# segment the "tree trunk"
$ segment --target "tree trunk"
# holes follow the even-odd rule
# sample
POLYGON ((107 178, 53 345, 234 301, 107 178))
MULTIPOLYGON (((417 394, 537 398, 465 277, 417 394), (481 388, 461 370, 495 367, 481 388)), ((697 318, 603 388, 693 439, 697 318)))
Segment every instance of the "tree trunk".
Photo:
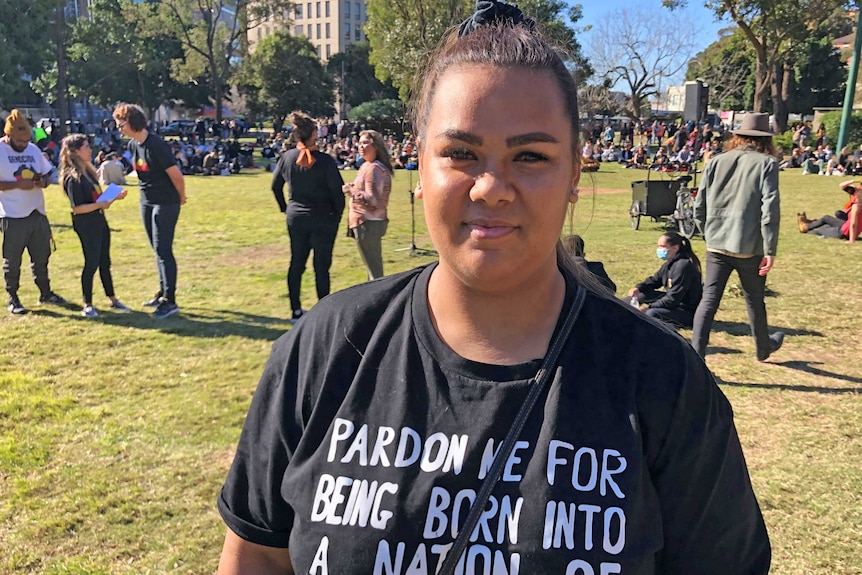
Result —
POLYGON ((215 122, 220 125, 222 121, 223 86, 221 79, 217 77, 217 74, 213 73, 214 85, 214 89, 215 115, 215 122))
POLYGON ((753 111, 758 113, 767 111, 767 105, 770 87, 770 80, 769 67, 764 53, 762 59, 760 54, 758 54, 755 69, 755 90, 753 100, 753 111))
POLYGON ((773 111, 773 130, 778 134, 783 133, 787 128, 787 121, 789 113, 787 104, 791 79, 792 77, 792 70, 787 62, 776 63, 773 73, 771 93, 772 93, 773 111))
POLYGON ((58 75, 56 89, 56 99, 59 122, 58 128, 61 136, 66 136, 66 122, 69 118, 68 101, 67 76, 67 66, 65 48, 65 13, 63 5, 58 5, 55 11, 55 33, 57 64, 58 75))

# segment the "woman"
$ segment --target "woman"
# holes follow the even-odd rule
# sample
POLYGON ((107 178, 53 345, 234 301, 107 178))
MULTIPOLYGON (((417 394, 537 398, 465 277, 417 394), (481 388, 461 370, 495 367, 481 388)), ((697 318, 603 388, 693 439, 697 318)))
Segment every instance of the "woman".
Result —
MULTIPOLYGON (((102 190, 98 183, 97 173, 92 163, 92 152, 87 137, 82 134, 73 134, 64 138, 61 143, 60 162, 60 177, 65 191, 71 203, 73 228, 80 239, 84 255, 84 265, 81 276, 81 281, 84 305, 81 313, 84 318, 95 318, 99 315, 93 304, 93 282, 95 273, 98 269, 105 293, 110 301, 110 308, 119 312, 127 312, 132 311, 116 297, 111 272, 110 248, 111 232, 103 212, 110 208, 114 201, 99 201, 102 190)), ((124 199, 127 193, 124 189, 116 199, 124 199)))
POLYGON ((701 357, 705 356, 712 324, 731 272, 737 271, 747 308, 758 361, 764 361, 782 346, 784 334, 779 331, 769 335, 764 295, 767 275, 774 265, 777 248, 780 217, 780 200, 778 186, 778 165, 767 113, 755 113, 743 116, 740 128, 732 132, 733 136, 724 146, 724 151, 710 160, 706 166, 695 202, 695 221, 703 232, 707 250, 703 296, 696 312, 693 328, 692 345, 701 357))
POLYGON ((317 295, 320 300, 330 293, 329 270, 331 266, 333 249, 338 228, 346 201, 342 192, 343 180, 334 160, 328 155, 317 149, 317 128, 313 119, 299 111, 295 111, 289 116, 294 127, 290 137, 297 147, 281 155, 274 172, 271 187, 281 212, 287 214, 287 227, 290 240, 291 259, 287 275, 287 285, 292 312, 291 321, 297 321, 304 313, 300 297, 302 278, 310 252, 314 251, 313 262, 317 295), (285 201, 284 190, 285 182, 290 189, 289 203, 285 201))
POLYGON ((133 167, 138 176, 141 199, 140 204, 142 220, 148 240, 155 254, 160 283, 159 289, 152 299, 144 302, 143 306, 155 308, 151 317, 163 320, 181 311, 176 302, 177 264, 173 252, 173 241, 181 207, 187 202, 183 176, 176 164, 172 149, 161 138, 147 129, 147 119, 142 109, 138 105, 124 103, 117 106, 112 115, 121 134, 129 139, 128 147, 133 167))
POLYGON ((804 212, 797 215, 799 232, 814 234, 827 238, 846 239, 848 243, 855 243, 862 232, 862 197, 862 183, 854 180, 849 180, 839 184, 839 188, 851 195, 843 209, 836 212, 834 216, 825 215, 817 220, 809 220, 804 212))
POLYGON ((674 327, 691 328, 695 312, 702 296, 702 279, 699 259, 692 251, 690 241, 676 232, 667 232, 658 239, 656 251, 657 258, 664 262, 656 273, 628 291, 628 297, 637 299, 646 315, 662 321, 674 327))
POLYGON ((571 261, 559 238, 570 206, 578 202, 578 116, 575 84, 560 55, 543 40, 515 6, 482 0, 477 11, 434 53, 415 92, 413 125, 419 136, 420 195, 439 263, 340 291, 322 302, 277 343, 251 408, 233 465, 219 499, 219 510, 229 526, 218 573, 460 573, 767 573, 770 548, 733 427, 730 407, 706 368, 686 344, 612 298, 584 288, 591 276, 571 261), (497 479, 476 529, 464 528, 466 551, 448 551, 486 476, 497 479), (543 404, 512 427, 517 414, 537 398, 543 404), (531 381, 554 377, 546 392, 531 381), (491 463, 506 436, 506 455, 491 463))
POLYGON ((381 243, 381 238, 385 235, 388 224, 387 209, 391 188, 391 177, 394 172, 389 154, 381 134, 371 129, 360 132, 359 143, 359 152, 364 160, 353 183, 344 184, 343 191, 350 199, 350 207, 348 217, 349 235, 355 238, 359 252, 367 269, 369 281, 384 276, 381 243))

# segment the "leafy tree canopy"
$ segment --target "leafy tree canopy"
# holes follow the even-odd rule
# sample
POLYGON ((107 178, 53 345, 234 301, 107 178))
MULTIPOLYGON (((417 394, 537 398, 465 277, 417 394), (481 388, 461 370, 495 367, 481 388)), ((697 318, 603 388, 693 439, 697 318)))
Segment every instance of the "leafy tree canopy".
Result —
POLYGON ((369 60, 370 45, 366 42, 349 45, 346 50, 333 55, 327 62, 327 70, 334 80, 339 91, 341 91, 344 102, 351 107, 373 100, 398 98, 398 91, 389 82, 383 83, 374 76, 374 69, 369 60))
POLYGON ((245 97, 250 114, 257 116, 266 116, 282 120, 292 111, 299 109, 313 116, 330 116, 334 114, 333 99, 333 83, 317 56, 315 47, 305 37, 295 37, 283 31, 264 37, 257 45, 255 52, 245 59, 237 76, 238 89, 245 97))
POLYGON ((52 43, 52 27, 54 4, 51 0, 5 0, 0 3, 0 37, 2 41, 0 52, 0 108, 7 108, 18 103, 33 99, 34 95, 29 85, 30 80, 41 72, 45 64, 49 60, 52 43))

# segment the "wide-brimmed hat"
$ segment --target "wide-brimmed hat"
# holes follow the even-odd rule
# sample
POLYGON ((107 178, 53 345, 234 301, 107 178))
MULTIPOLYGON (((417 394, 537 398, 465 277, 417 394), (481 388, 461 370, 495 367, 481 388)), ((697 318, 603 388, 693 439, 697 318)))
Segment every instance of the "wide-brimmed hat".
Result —
POLYGON ((740 128, 732 131, 733 135, 750 136, 758 137, 763 136, 774 136, 773 132, 769 129, 769 118, 767 113, 751 113, 743 115, 740 128))

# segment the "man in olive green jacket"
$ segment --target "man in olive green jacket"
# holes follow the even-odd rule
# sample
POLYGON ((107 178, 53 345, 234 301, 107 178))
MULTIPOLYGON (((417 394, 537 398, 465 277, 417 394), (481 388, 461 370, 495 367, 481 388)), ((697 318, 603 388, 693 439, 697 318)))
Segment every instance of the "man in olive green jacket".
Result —
POLYGON ((778 164, 766 114, 749 114, 743 117, 742 125, 724 146, 725 152, 716 156, 707 164, 695 202, 695 220, 703 232, 707 250, 703 296, 695 314, 691 344, 701 356, 705 355, 712 323, 731 272, 736 271, 740 279, 759 361, 764 361, 782 345, 784 336, 781 331, 769 336, 764 296, 766 276, 773 266, 777 248, 780 213, 778 182, 778 164))

